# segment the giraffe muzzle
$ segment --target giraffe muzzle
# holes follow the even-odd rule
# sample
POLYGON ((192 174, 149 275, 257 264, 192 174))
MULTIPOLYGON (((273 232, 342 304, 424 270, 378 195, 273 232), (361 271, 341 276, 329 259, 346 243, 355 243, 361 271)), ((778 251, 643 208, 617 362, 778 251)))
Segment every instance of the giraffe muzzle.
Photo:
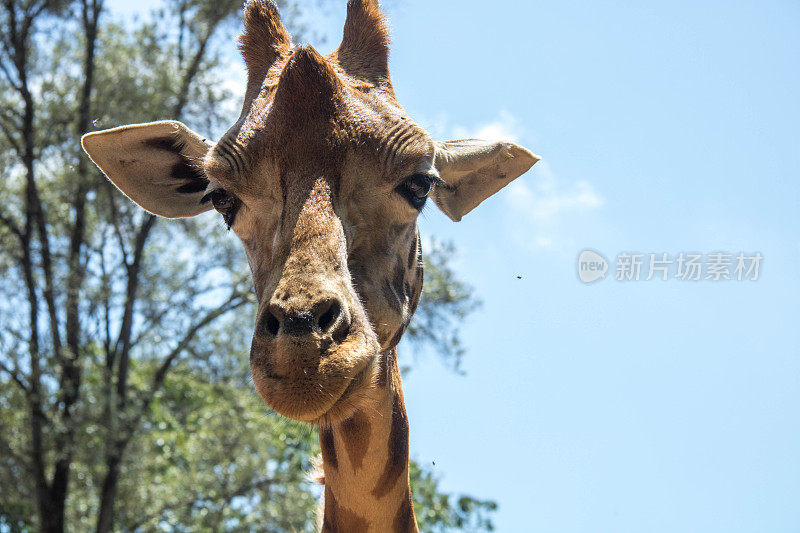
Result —
POLYGON ((256 388, 268 405, 283 415, 302 421, 314 422, 331 415, 331 411, 343 398, 358 394, 362 387, 370 388, 377 374, 378 340, 358 299, 347 298, 338 291, 319 289, 314 291, 308 281, 305 285, 291 284, 295 289, 292 294, 283 289, 276 290, 260 312, 251 349, 251 370, 256 388))

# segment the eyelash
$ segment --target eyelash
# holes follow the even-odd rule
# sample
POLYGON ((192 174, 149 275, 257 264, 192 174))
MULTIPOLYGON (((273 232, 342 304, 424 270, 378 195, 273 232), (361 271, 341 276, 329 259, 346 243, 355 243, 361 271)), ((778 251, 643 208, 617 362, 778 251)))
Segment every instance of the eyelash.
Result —
POLYGON ((241 206, 240 200, 223 189, 216 189, 206 194, 199 203, 204 204, 210 201, 216 210, 221 214, 226 225, 229 231, 234 221, 237 213, 241 206), (226 206, 220 205, 225 201, 229 201, 230 205, 226 206))
POLYGON ((421 211, 425 204, 434 186, 446 186, 445 182, 437 176, 426 174, 414 174, 406 179, 395 188, 395 192, 402 196, 414 209, 421 211), (418 195, 420 192, 424 192, 423 196, 418 195))

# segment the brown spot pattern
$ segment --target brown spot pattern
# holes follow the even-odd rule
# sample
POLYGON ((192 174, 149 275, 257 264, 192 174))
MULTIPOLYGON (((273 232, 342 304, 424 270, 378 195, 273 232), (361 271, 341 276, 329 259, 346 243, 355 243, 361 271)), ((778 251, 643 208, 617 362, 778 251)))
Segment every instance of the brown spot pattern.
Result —
POLYGON ((420 264, 416 271, 416 275, 415 286, 411 294, 413 295, 409 305, 408 316, 412 317, 416 310, 419 303, 423 287, 423 268, 420 264))
POLYGON ((369 527, 369 523, 366 519, 347 509, 339 506, 330 488, 326 488, 325 495, 325 503, 322 532, 325 533, 358 533, 367 532, 369 527))
POLYGON ((398 314, 402 313, 402 307, 405 303, 408 295, 406 291, 407 285, 405 281, 406 270, 401 257, 397 257, 393 273, 393 277, 391 281, 384 284, 383 287, 384 298, 391 309, 398 314))
POLYGON ((358 470, 363 466, 363 462, 369 445, 370 433, 370 426, 368 417, 361 411, 357 411, 353 416, 342 423, 340 432, 343 438, 348 456, 354 469, 358 470))
POLYGON ((393 524, 393 531, 396 533, 405 533, 417 531, 416 527, 416 523, 413 510, 413 503, 411 497, 410 489, 409 487, 396 515, 393 524))
POLYGON ((387 304, 392 310, 394 312, 398 314, 402 312, 402 305, 400 299, 400 294, 396 290, 392 284, 386 283, 382 288, 383 294, 387 304))
POLYGON ((338 462, 334 442, 333 432, 331 428, 327 427, 324 427, 319 429, 320 444, 322 453, 323 463, 325 467, 338 468, 338 462))
POLYGON ((392 421, 389 438, 387 463, 381 476, 371 494, 379 499, 385 496, 395 486, 398 479, 406 470, 408 466, 409 450, 409 428, 407 415, 403 403, 396 391, 393 399, 392 421))
POLYGON ((401 303, 404 303, 406 295, 405 290, 405 280, 406 270, 403 265, 401 257, 398 257, 394 273, 394 279, 392 284, 398 296, 401 303))
POLYGON ((406 328, 406 324, 403 324, 396 332, 390 341, 389 346, 393 349, 395 348, 401 339, 404 333, 406 328))

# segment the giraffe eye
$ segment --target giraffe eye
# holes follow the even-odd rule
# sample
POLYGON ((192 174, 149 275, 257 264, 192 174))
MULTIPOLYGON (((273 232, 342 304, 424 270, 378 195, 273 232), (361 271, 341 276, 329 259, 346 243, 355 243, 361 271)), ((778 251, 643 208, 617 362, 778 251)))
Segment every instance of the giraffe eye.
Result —
POLYGON ((407 179, 396 187, 395 191, 406 199, 415 209, 420 210, 424 206, 434 184, 438 182, 439 178, 435 176, 424 174, 415 174, 407 179))
POLYGON ((237 198, 223 189, 215 189, 202 198, 201 203, 206 203, 210 201, 215 209, 221 214, 228 228, 230 229, 241 203, 237 198))
POLYGON ((235 203, 235 199, 223 189, 217 189, 211 193, 211 200, 212 204, 217 211, 223 213, 232 209, 235 203))

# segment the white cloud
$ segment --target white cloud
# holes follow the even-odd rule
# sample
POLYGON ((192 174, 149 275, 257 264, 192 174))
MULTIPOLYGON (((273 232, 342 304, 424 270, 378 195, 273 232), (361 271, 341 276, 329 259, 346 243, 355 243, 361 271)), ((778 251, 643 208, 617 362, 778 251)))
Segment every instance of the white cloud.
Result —
POLYGON ((515 142, 519 140, 523 132, 518 120, 511 113, 506 110, 502 110, 496 119, 473 128, 468 128, 458 125, 451 127, 451 136, 454 138, 474 138, 492 141, 500 141, 502 140, 515 142))
POLYGON ((523 136, 524 131, 516 117, 506 110, 501 110, 496 117, 492 120, 468 127, 462 124, 453 123, 445 113, 440 113, 432 117, 417 117, 418 122, 436 139, 440 140, 466 138, 474 138, 495 141, 502 140, 516 142, 523 136))
POLYGON ((572 240, 569 236, 572 221, 580 216, 594 211, 603 206, 604 200, 591 183, 585 180, 570 181, 559 178, 551 169, 546 161, 539 161, 529 176, 518 180, 510 184, 504 196, 510 208, 510 214, 516 221, 525 220, 525 224, 516 224, 525 240, 539 247, 550 247, 556 244, 572 245, 572 240))
POLYGON ((569 183, 555 176, 546 161, 540 161, 534 168, 535 177, 524 181, 520 180, 512 183, 506 196, 512 207, 524 211, 535 221, 547 223, 556 222, 558 218, 569 212, 589 210, 603 206, 603 199, 590 183, 585 180, 580 180, 569 183))

